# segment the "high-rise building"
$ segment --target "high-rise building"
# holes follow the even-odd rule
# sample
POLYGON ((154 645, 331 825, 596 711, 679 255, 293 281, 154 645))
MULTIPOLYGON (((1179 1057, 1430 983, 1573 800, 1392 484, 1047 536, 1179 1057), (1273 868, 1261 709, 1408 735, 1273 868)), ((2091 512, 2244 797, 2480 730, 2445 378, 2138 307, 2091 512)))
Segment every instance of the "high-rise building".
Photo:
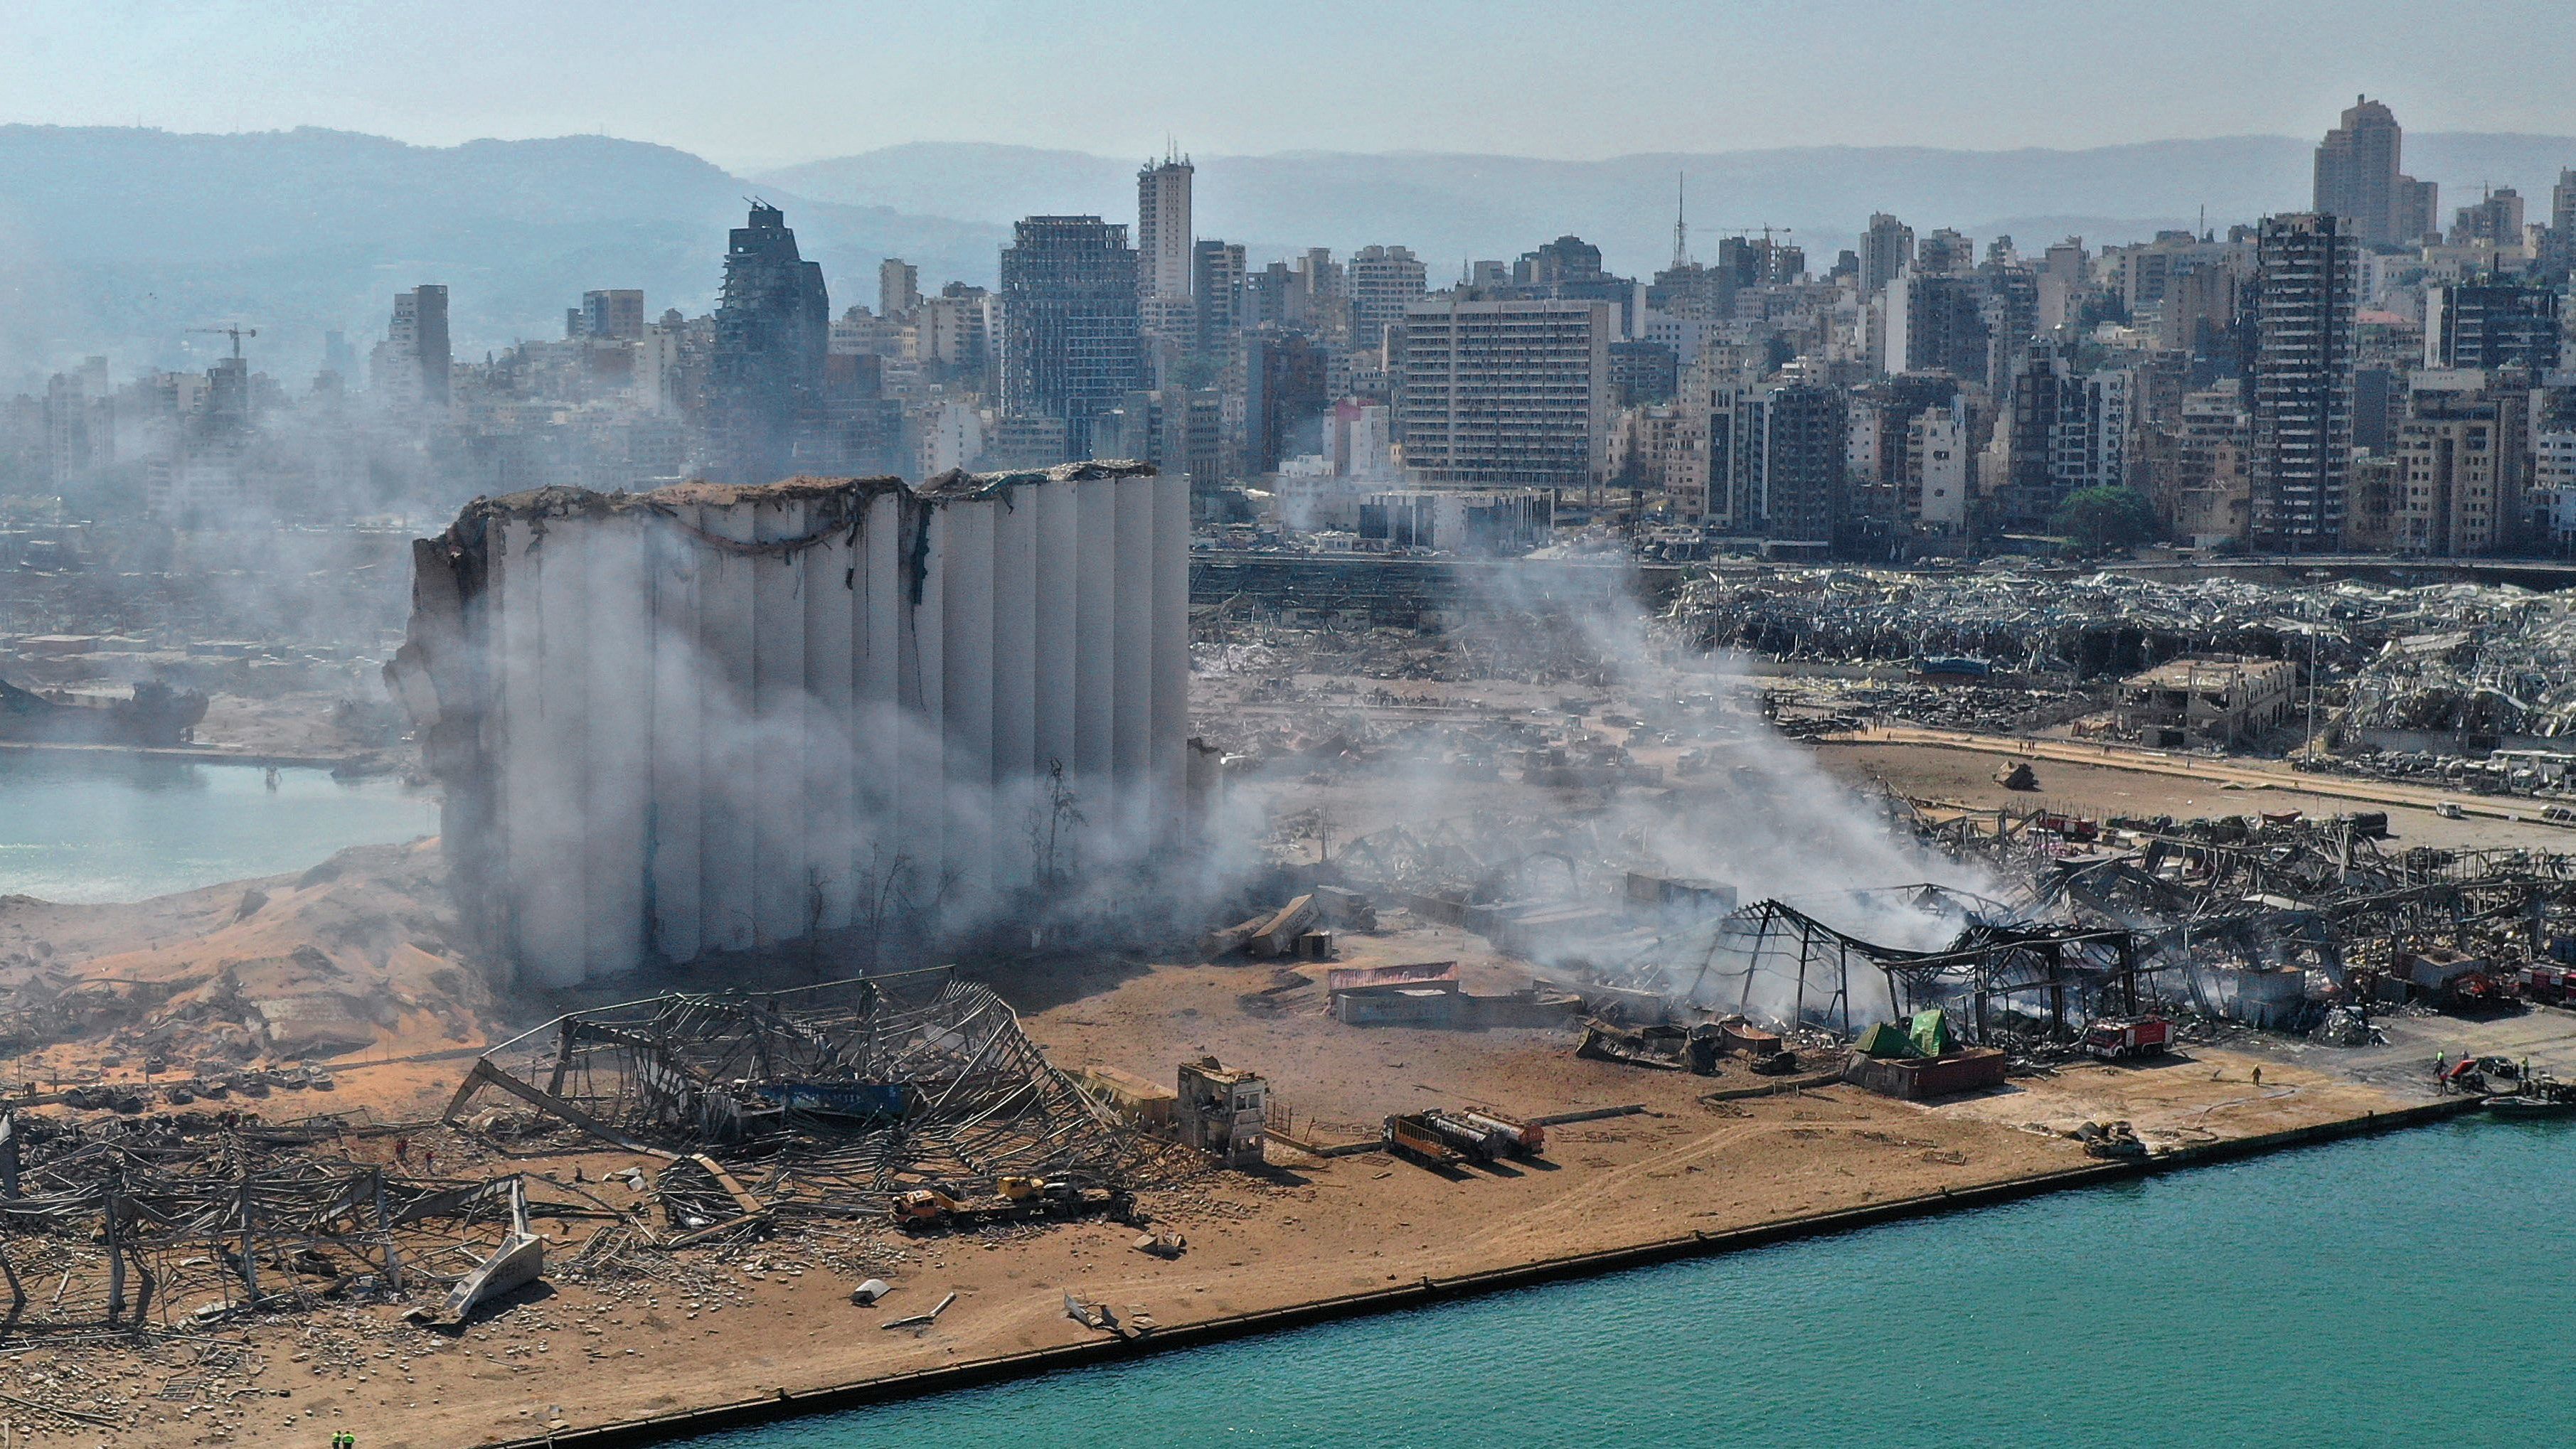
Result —
POLYGON ((2289 553, 2328 551, 2340 546, 2353 424, 2356 290, 2359 246, 2339 214, 2293 213, 2266 218, 2259 230, 2253 300, 2254 333, 2248 378, 2252 488, 2250 536, 2258 548, 2289 553))
POLYGON ((2138 375, 2126 369, 2099 369, 2084 376, 2080 391, 2069 399, 2079 405, 2061 414, 2051 464, 2062 497, 2091 488, 2127 486, 2130 482, 2138 413, 2138 375))
POLYGON ((1307 312, 1304 289, 1299 275, 1285 260, 1274 260, 1258 271, 1247 270, 1239 325, 1247 332, 1267 328, 1292 328, 1304 330, 1307 312))
POLYGON ((831 325, 828 297, 820 264, 803 259, 779 208, 755 201, 745 226, 731 230, 714 330, 709 380, 710 474, 716 481, 758 485, 778 481, 805 466, 820 466, 811 446, 821 413, 831 325))
POLYGON ((1294 332, 1268 331, 1244 338, 1244 468, 1250 474, 1276 471, 1284 457, 1323 451, 1321 420, 1328 405, 1325 354, 1309 338, 1294 332))
POLYGON ((2561 296, 2554 287, 2521 283, 2497 277, 2486 281, 2425 288, 2424 367, 2442 369, 2490 369, 2518 366, 2540 374, 2558 367, 2561 355, 2561 296))
POLYGON ((1514 265, 1513 281, 1524 286, 1588 281, 1605 275, 1600 248, 1569 233, 1522 255, 1514 265))
POLYGON ((2215 371, 2233 372, 2243 351, 2237 335, 2242 279, 2233 265, 2202 266, 2170 278, 2158 307, 2154 336, 2160 348, 2182 352, 2215 371))
POLYGON ((2563 381, 2535 389, 2531 397, 2532 482, 2526 505, 2530 541, 2561 557, 2576 553, 2576 382, 2563 381))
POLYGON ((1569 233, 1524 254, 1515 262, 1508 287, 1494 289, 1493 295, 1608 302, 1616 309, 1621 337, 1636 335, 1637 286, 1633 280, 1606 272, 1599 247, 1569 233))
POLYGON ((1751 519, 1750 465, 1736 456, 1746 445, 1747 429, 1739 425, 1755 389, 1719 348, 1704 351, 1680 379, 1672 426, 1663 433, 1664 450, 1659 469, 1679 522, 1721 532, 1738 532, 1739 521, 1751 519))
POLYGON ((1212 354, 1228 347, 1245 322, 1246 255, 1243 244, 1204 239, 1193 244, 1190 297, 1195 310, 1195 343, 1202 354, 1212 354))
POLYGON ((1849 493, 1851 430, 1846 394, 1840 388, 1808 383, 1760 386, 1729 375, 1711 354, 1684 386, 1666 481, 1681 519, 1714 531, 1824 548, 1836 542, 1844 525, 1849 493))
POLYGON ((2402 175, 2402 129, 2385 103, 2357 96, 2356 105, 2342 113, 2339 126, 2329 131, 2314 153, 2313 211, 2344 219, 2344 235, 2365 247, 2411 244, 2435 228, 2436 195, 2433 184, 2402 175))
POLYGON ((42 406, 47 481, 52 489, 62 493, 89 470, 115 462, 114 395, 108 381, 108 358, 100 356, 88 358, 79 370, 51 375, 42 406))
POLYGON ((1370 245, 1359 250, 1348 262, 1345 278, 1352 316, 1352 346, 1369 349, 1383 344, 1386 328, 1404 319, 1407 309, 1426 295, 1426 274, 1423 262, 1403 246, 1370 245))
POLYGON ((1977 277, 1983 292, 1982 311, 1988 339, 1987 359, 1979 381, 1999 392, 2007 383, 2037 333, 2039 300, 2037 277, 2031 268, 2010 257, 2007 237, 2006 256, 1993 256, 1979 268, 1977 277))
POLYGON ((2516 543, 2525 512, 2522 491, 2527 454, 2527 379, 2518 374, 2501 379, 2485 371, 2424 371, 2413 374, 2406 421, 2400 427, 2396 453, 2399 470, 2394 545, 2402 552, 2444 557, 2495 553, 2516 543))
POLYGON ((2088 488, 2129 484, 2136 444, 2137 376, 2128 370, 2080 371, 2072 344, 2050 341, 2032 347, 2011 379, 2002 486, 1996 490, 1999 523, 2010 531, 2035 531, 2047 528, 2059 508, 2075 493, 2088 488))
POLYGON ((2254 502, 2246 466, 2246 414, 2236 378, 2227 378, 2215 387, 2182 395, 2182 411, 2165 454, 2169 461, 2150 489, 2159 516, 2178 540, 2204 547, 2227 538, 2244 538, 2254 502))
POLYGON ((1972 271, 1976 261, 1972 240, 1952 228, 1939 228, 1920 241, 1915 258, 1915 270, 1922 275, 1944 275, 1972 271))
POLYGON ((1890 373, 1942 371, 1960 379, 1983 382, 1989 362, 1989 337, 1984 290, 1972 274, 1929 273, 1911 267, 1899 273, 1886 290, 1883 370, 1890 373))
POLYGON ((2046 248, 2034 273, 2036 297, 2035 329, 2044 333, 2075 322, 2080 303, 2092 284, 2092 259, 2081 237, 2069 237, 2046 248))
POLYGON ((2402 175, 2396 181, 2391 229, 2394 242, 2400 246, 2407 246, 2438 236, 2439 195, 2437 182, 2421 181, 2402 175))
POLYGON ((1168 155, 1162 162, 1148 162, 1138 171, 1137 282, 1139 296, 1189 300, 1193 294, 1193 240, 1192 192, 1194 167, 1188 158, 1168 155))
POLYGON ((1811 383, 1794 383, 1765 389, 1758 398, 1759 458, 1755 487, 1762 537, 1824 549, 1835 543, 1843 521, 1847 462, 1845 396, 1841 388, 1811 383))
POLYGON ((1324 247, 1311 247, 1298 259, 1297 268, 1308 311, 1308 325, 1319 335, 1338 344, 1346 343, 1350 326, 1345 268, 1324 247))
POLYGON ((2576 168, 2563 168, 2552 191, 2551 220, 2539 261, 2543 275, 2552 279, 2563 279, 2576 270, 2576 168))
POLYGON ((879 300, 876 314, 889 319, 901 317, 914 311, 921 302, 917 267, 899 258, 886 258, 881 261, 879 271, 879 300))
POLYGON ((1548 299, 1471 300, 1445 296, 1417 302, 1403 313, 1397 369, 1396 423, 1407 466, 1427 484, 1482 487, 1519 486, 1589 491, 1602 478, 1608 455, 1611 376, 1609 349, 1617 326, 1609 303, 1548 299))
POLYGON ((2524 205, 2519 193, 2512 188, 2489 190, 2479 202, 2457 209, 2449 238, 2452 245, 2489 247, 2498 250, 2512 250, 2522 246, 2524 239, 2524 205))
POLYGON ((585 292, 579 313, 580 335, 588 339, 608 341, 634 341, 644 336, 645 320, 644 293, 639 289, 606 289, 585 292))
POLYGON ((1032 216, 1015 224, 1015 244, 1001 253, 999 301, 1002 314, 1000 363, 1003 410, 1008 415, 1062 420, 1071 457, 1088 456, 1091 419, 1115 406, 1123 395, 1143 388, 1136 252, 1128 246, 1126 228, 1094 216, 1032 216))
POLYGON ((1967 527, 1971 472, 1967 408, 1963 400, 1955 399, 1947 405, 1923 410, 1907 420, 1900 457, 1899 492, 1908 522, 1919 529, 1947 535, 1962 532, 1967 527))
POLYGON ((1613 342, 1611 349, 1614 407, 1626 408, 1646 406, 1669 402, 1675 395, 1678 383, 1679 363, 1676 349, 1663 341, 1648 340, 1613 342))
POLYGON ((981 374, 987 364, 987 306, 990 295, 982 288, 951 281, 937 296, 923 298, 915 311, 915 348, 918 361, 947 370, 950 375, 971 377, 981 374))
POLYGON ((449 406, 451 365, 447 287, 432 284, 395 294, 387 338, 375 348, 371 358, 372 386, 384 406, 397 413, 444 413, 449 406))
POLYGON ((1915 260, 1915 232, 1891 214, 1878 213, 1871 216, 1859 249, 1858 285, 1862 298, 1867 299, 1885 288, 1915 260))

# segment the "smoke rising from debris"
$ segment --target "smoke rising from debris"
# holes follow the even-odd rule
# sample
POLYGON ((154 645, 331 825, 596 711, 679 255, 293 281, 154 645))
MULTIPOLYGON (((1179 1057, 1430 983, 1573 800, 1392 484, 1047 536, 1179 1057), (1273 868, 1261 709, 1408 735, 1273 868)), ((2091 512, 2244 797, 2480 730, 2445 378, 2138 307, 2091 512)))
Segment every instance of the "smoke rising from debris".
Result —
MULTIPOLYGON (((1963 922, 1954 901, 1925 905, 1922 893, 1890 889, 1926 883, 1983 897, 2000 889, 1982 870, 1922 852, 1892 834, 1887 817, 1774 730, 1762 714, 1759 686, 1733 654, 1708 654, 1657 629, 1629 587, 1578 599, 1565 593, 1565 574, 1535 565, 1498 565, 1478 589, 1449 619, 1448 658, 1494 657, 1488 630, 1525 643, 1515 666, 1560 692, 1545 729, 1564 738, 1520 754, 1531 788, 1514 789, 1462 759, 1379 764, 1327 796, 1354 816, 1338 858, 1355 883, 1472 896, 1477 906, 1499 906, 1500 942, 1552 975, 1619 978, 1658 963, 1707 1003, 1786 1019, 1799 1000, 1796 970, 1766 955, 1747 981, 1749 941, 1720 930, 1719 913, 1657 919, 1624 903, 1627 872, 1729 886, 1743 905, 1774 898, 1849 934, 1890 946, 1924 950, 1947 943, 1963 922), (1636 756, 1670 748, 1696 752, 1688 767, 1652 783, 1636 756), (1626 749, 1611 740, 1612 720, 1632 721, 1626 749), (1514 925, 1515 907, 1535 907, 1528 926, 1514 925)), ((1291 774, 1307 767, 1298 760, 1268 768, 1258 787, 1284 802, 1318 798, 1291 774)), ((1851 981, 1855 1017, 1885 1009, 1876 970, 1856 963, 1851 981)), ((1517 719, 1524 734, 1542 728, 1536 711, 1517 719)))
MULTIPOLYGON (((697 483, 638 496, 551 490, 480 502, 416 550, 418 585, 409 638, 390 670, 447 794, 447 838, 461 897, 489 945, 553 986, 853 929, 954 941, 1004 919, 1032 926, 1040 939, 1119 894, 1165 898, 1216 868, 1222 854, 1186 868, 1166 858, 1188 807, 1186 495, 1182 481, 1134 464, 1089 463, 1038 474, 948 475, 913 489, 893 479, 802 479, 751 489, 697 483)), ((1169 935, 1170 911, 1127 911, 1169 935)))

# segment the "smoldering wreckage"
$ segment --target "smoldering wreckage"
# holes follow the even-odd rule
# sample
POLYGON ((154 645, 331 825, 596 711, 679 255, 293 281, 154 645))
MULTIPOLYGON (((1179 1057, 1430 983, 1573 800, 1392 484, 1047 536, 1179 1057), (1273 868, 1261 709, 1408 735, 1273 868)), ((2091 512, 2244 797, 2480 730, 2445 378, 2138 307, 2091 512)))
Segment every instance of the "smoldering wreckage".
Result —
MULTIPOLYGON (((147 1118, 120 1100, 0 1115, 0 1340, 73 1342, 104 1332, 177 1336, 357 1302, 401 1302, 427 1327, 458 1329, 536 1281, 651 1281, 704 1252, 1101 1217, 1138 1226, 1142 1252, 1186 1253, 1138 1196, 1222 1167, 1261 1171, 1274 1149, 1325 1156, 1384 1149, 1447 1173, 1547 1153, 1551 1127, 1593 1116, 1462 1102, 1389 1114, 1374 1135, 1338 1143, 1296 1123, 1257 1064, 1176 1062, 1169 1087, 1100 1066, 1058 1067, 988 986, 899 963, 960 940, 1027 937, 1113 914, 1198 943, 1206 958, 1290 966, 1245 1010, 1312 1011, 1313 1031, 1551 1029, 1568 1052, 1633 1070, 1747 1077, 1713 1097, 1844 1083, 1911 1100, 1973 1090, 2074 1059, 2149 1057, 2221 1028, 2304 1032, 2323 1043, 2368 1041, 2375 1014, 2576 1000, 2576 858, 2534 850, 2395 848, 2381 816, 2083 820, 2049 808, 1982 810, 1886 796, 1869 827, 1946 882, 1753 900, 1658 853, 1656 832, 1583 803, 1662 780, 1617 751, 1596 758, 1522 722, 1468 723, 1468 751, 1559 795, 1546 814, 1464 813, 1380 829, 1315 862, 1281 849, 1176 873, 1172 852, 1225 857, 1216 756, 1190 739, 1186 494, 1130 465, 1077 465, 1044 473, 592 495, 563 489, 476 504, 442 537, 422 541, 411 635, 389 672, 445 793, 444 847, 465 927, 527 987, 599 989, 632 971, 696 964, 693 987, 574 1009, 480 1053, 436 1122, 379 1122, 353 1111, 269 1123, 218 1098, 147 1118), (1466 932, 1530 967, 1526 987, 1478 993, 1451 960, 1301 970, 1400 917, 1466 932), (887 964, 857 979, 771 991, 717 984, 735 958, 863 936, 887 964)), ((2470 1085, 2537 1109, 2568 1094, 2487 1063, 2470 1085)), ((1067 1296, 1067 1315, 1101 1332, 1150 1333, 1152 1324, 1067 1296)), ((2111 1158, 2148 1150, 2123 1124, 2085 1124, 2085 1150, 2111 1158)), ((1702 629, 1713 605, 1693 593, 1665 619, 1667 638, 1702 629)), ((1752 782, 1744 809, 1792 817, 1808 806, 1752 782)), ((935 1322, 946 1301, 889 1319, 889 1328, 935 1322)), ((92 1400, 35 1407, 82 1426, 92 1400)))
MULTIPOLYGON (((1139 464, 933 480, 798 480, 761 489, 679 488, 639 497, 558 490, 476 503, 442 536, 419 543, 410 638, 386 671, 442 788, 449 895, 480 959, 509 964, 523 989, 572 987, 704 958, 862 932, 893 950, 969 940, 1040 917, 1066 930, 1160 881, 1192 805, 1187 741, 1186 495, 1139 464)), ((26 1100, 0 1120, 0 1274, 12 1287, 0 1338, 70 1342, 99 1332, 173 1334, 336 1303, 409 1299, 420 1322, 452 1328, 540 1277, 650 1275, 669 1253, 803 1231, 822 1220, 938 1229, 1087 1214, 1143 1223, 1133 1192, 1191 1169, 1052 1066, 989 989, 932 972, 887 970, 837 988, 672 993, 567 1015, 478 1059, 441 1122, 379 1123, 356 1111, 275 1123, 225 1097, 146 1117, 145 1095, 188 1102, 168 1088, 26 1100), (567 1259, 537 1226, 553 1219, 597 1225, 567 1259), (554 1160, 604 1151, 638 1164, 602 1179, 554 1160)), ((1147 1251, 1178 1252, 1177 1234, 1147 1234, 1147 1251)), ((91 1411, 67 1400, 49 1411, 76 1425, 91 1411)))

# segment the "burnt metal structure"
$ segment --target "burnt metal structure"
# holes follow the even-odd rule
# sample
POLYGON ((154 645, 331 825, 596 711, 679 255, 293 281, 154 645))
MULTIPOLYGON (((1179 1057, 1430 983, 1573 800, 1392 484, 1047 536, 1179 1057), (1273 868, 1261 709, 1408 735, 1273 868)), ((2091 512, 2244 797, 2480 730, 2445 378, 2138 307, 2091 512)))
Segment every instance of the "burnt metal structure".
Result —
MULTIPOLYGON (((337 1117, 269 1126, 201 1114, 79 1123, 14 1112, 0 1115, 0 1275, 10 1298, 0 1318, 0 1342, 103 1330, 146 1332, 209 1324, 239 1312, 308 1309, 326 1297, 400 1295, 473 1277, 513 1231, 524 1233, 525 1189, 516 1174, 481 1180, 434 1179, 334 1153, 345 1134, 362 1130, 337 1117)), ((615 1211, 573 1205, 579 1216, 617 1217, 615 1211)))
POLYGON ((445 1115, 454 1122, 483 1089, 496 1089, 614 1145, 671 1160, 679 1174, 719 1188, 742 1215, 797 1212, 844 1216, 882 1211, 889 1196, 918 1188, 995 1190, 1001 1178, 1023 1175, 1113 1188, 1129 1180, 1140 1156, 1137 1141, 1049 1063, 1002 1000, 982 985, 948 979, 924 1000, 916 994, 930 971, 772 992, 668 993, 558 1018, 488 1052, 460 1086, 445 1115))

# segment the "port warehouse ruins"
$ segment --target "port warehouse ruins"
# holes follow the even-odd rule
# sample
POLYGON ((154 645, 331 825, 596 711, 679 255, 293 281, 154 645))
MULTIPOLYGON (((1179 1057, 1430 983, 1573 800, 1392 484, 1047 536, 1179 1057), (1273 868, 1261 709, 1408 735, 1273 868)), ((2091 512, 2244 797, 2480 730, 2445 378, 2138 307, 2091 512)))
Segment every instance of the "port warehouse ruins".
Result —
POLYGON ((893 899, 958 915, 1039 884, 1050 862, 1032 849, 1029 812, 1072 788, 1090 825, 1170 834, 1187 812, 1189 513, 1185 479, 1132 463, 1094 462, 1042 471, 932 478, 796 479, 755 488, 691 483, 635 495, 555 488, 473 502, 444 534, 415 544, 414 609, 406 641, 387 670, 445 793, 443 830, 460 905, 478 935, 537 985, 557 987, 867 923, 893 899))

